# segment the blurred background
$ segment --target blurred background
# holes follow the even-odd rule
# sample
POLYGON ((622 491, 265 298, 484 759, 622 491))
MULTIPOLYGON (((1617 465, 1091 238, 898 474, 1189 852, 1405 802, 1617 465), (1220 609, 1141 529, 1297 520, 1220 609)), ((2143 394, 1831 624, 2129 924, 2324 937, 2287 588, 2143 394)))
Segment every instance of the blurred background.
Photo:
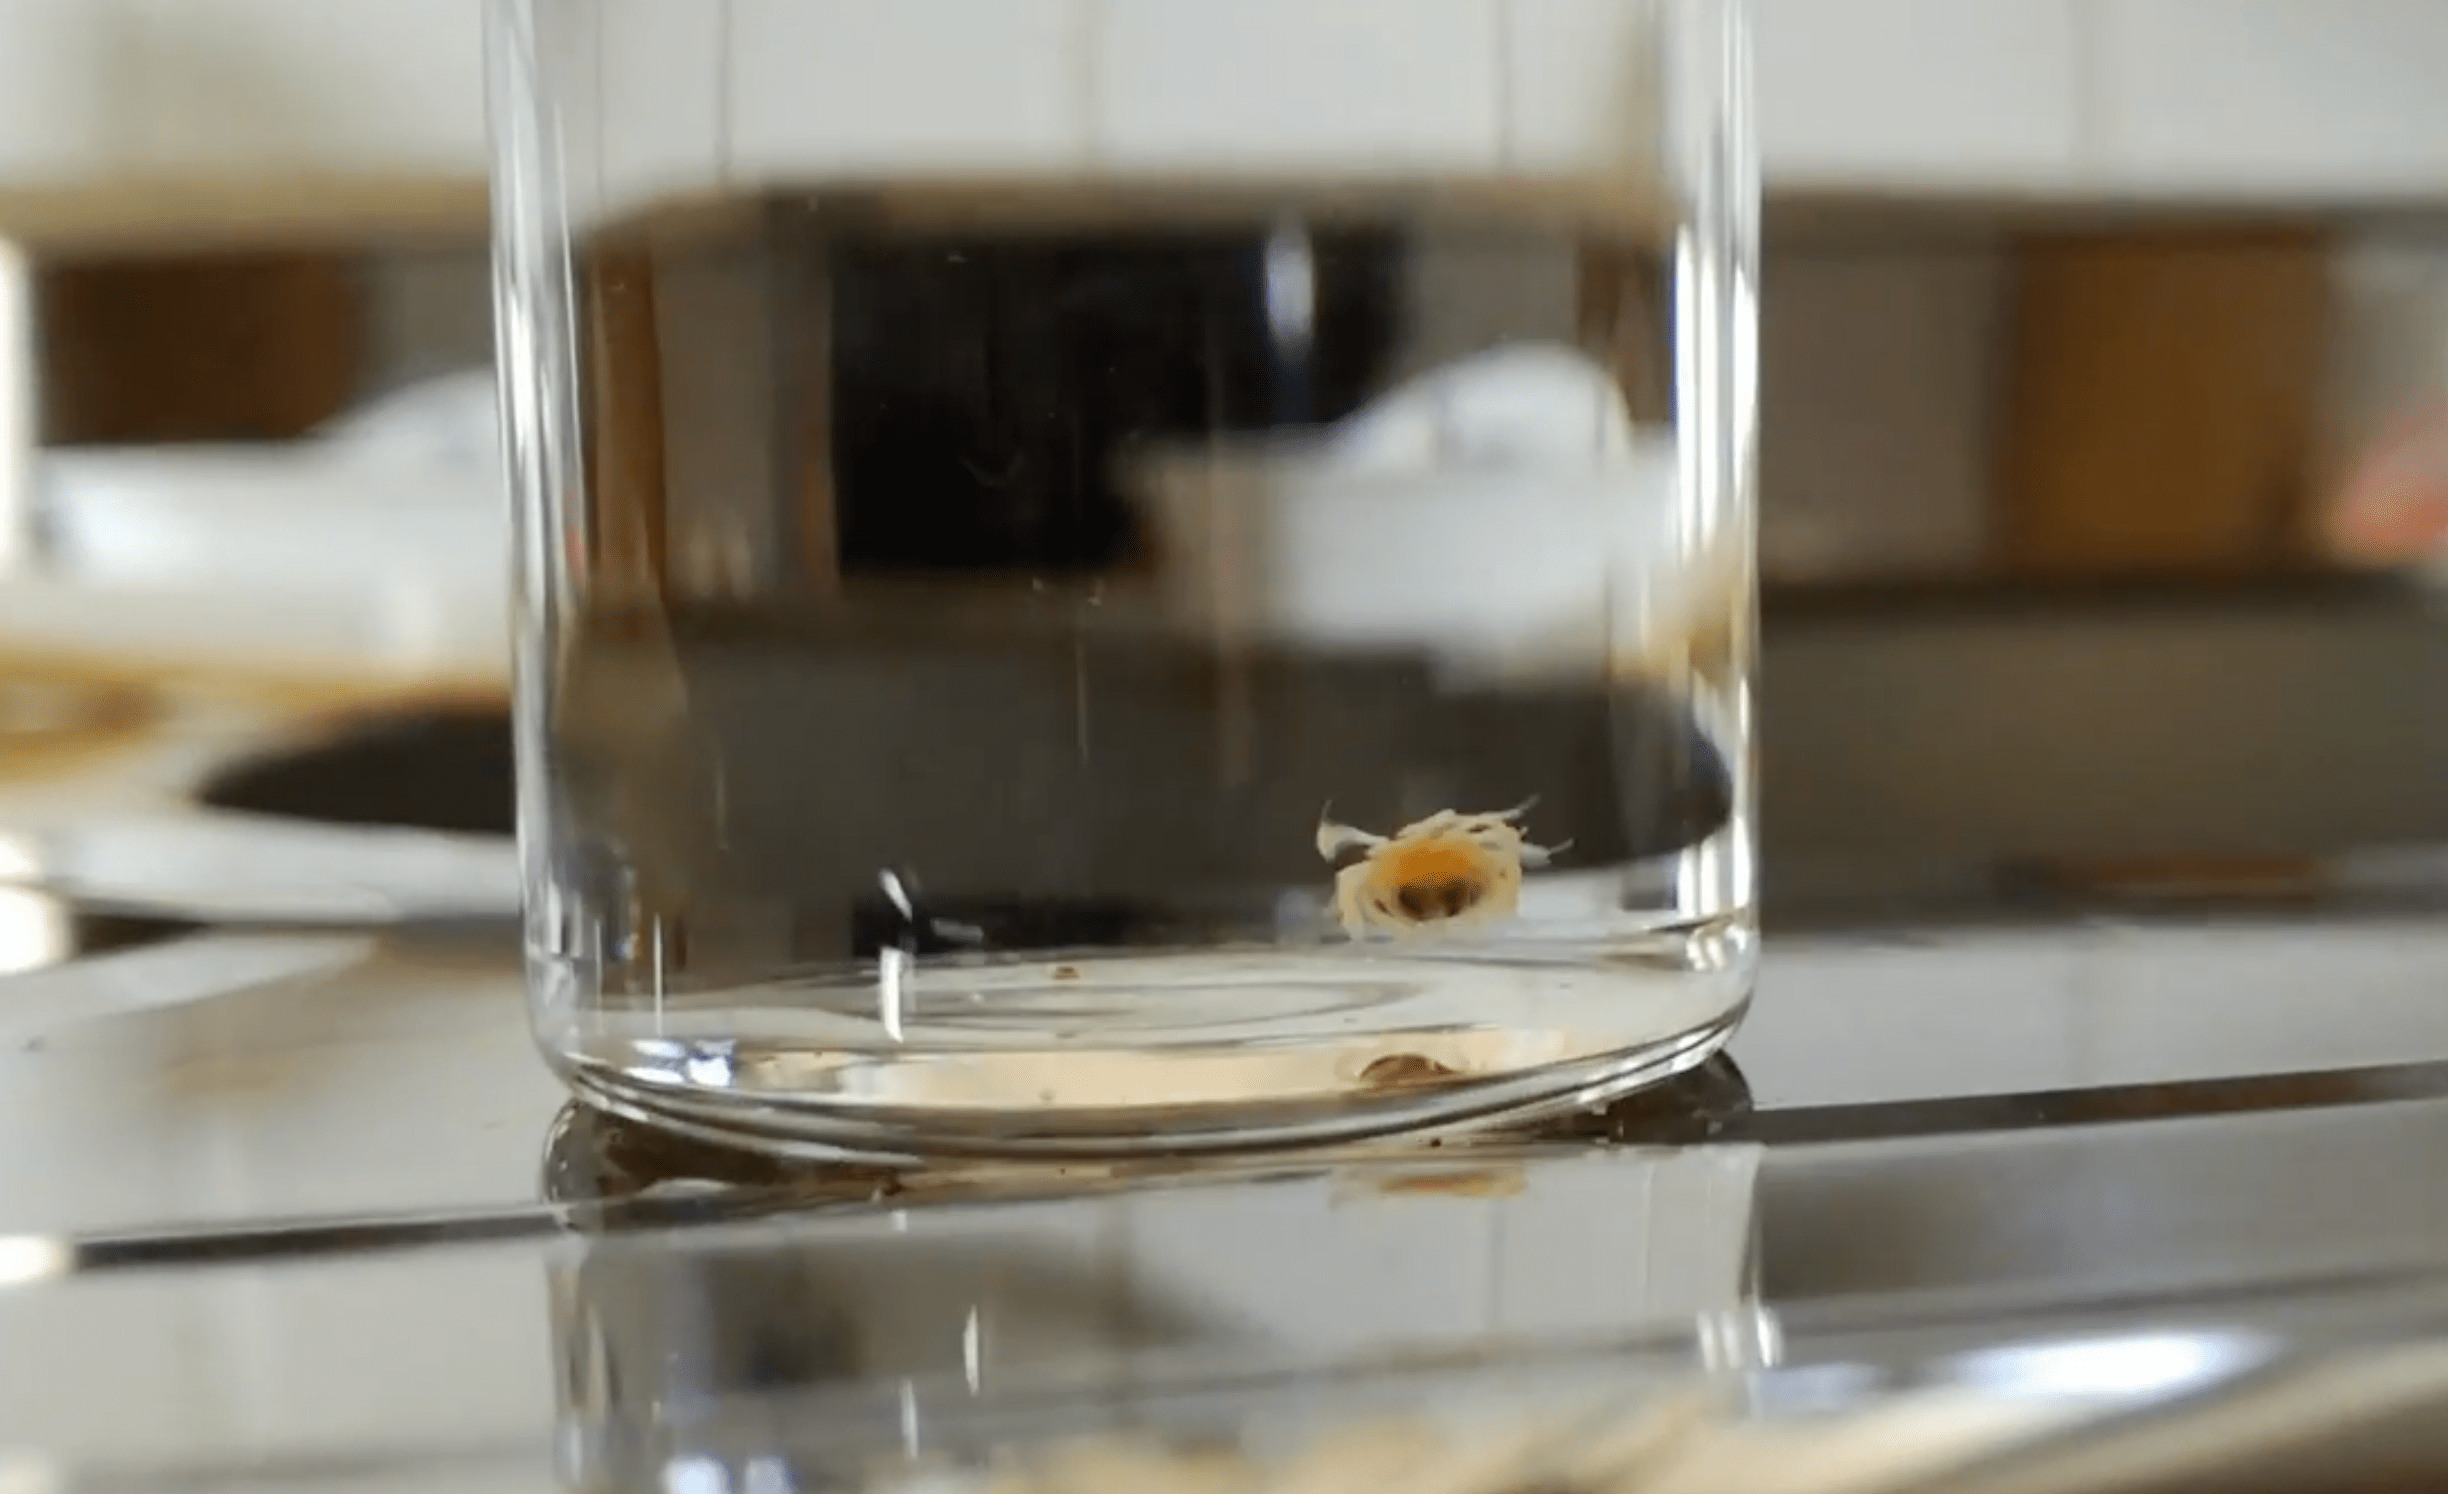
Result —
MULTIPOLYGON (((481 0, 0 0, 0 974, 9 976, 0 1189, 22 1230, 529 1205, 560 1086, 534 1058, 504 946, 360 939, 366 925, 515 911, 507 702, 508 526, 494 423, 481 0), (248 922, 330 924, 325 938, 256 937, 248 922)), ((1763 786, 1769 924, 1795 882, 1961 891, 1948 867, 2012 865, 2055 887, 2296 898, 2357 867, 2436 866, 2448 805, 2448 4, 2440 0, 1758 0, 1757 92, 1767 195, 1762 334, 1763 786)), ((2100 919, 1953 943, 1915 911, 1861 944, 1778 940, 1733 1087, 1769 1118, 1762 1290, 1783 1300, 1920 1286, 2263 1280, 2380 1264, 2434 1266, 2444 1230, 2438 1076, 2381 1073, 2442 1055, 2440 923, 2135 928, 2100 919), (1929 1131, 1888 1147, 1784 1148, 1777 1113, 1861 1114, 1887 1103, 1929 1131), (2120 1086, 2087 1109, 2012 1098, 2120 1086), (2036 1113, 2080 1125, 1966 1138, 2036 1113), (2306 1106, 2202 1128, 2201 1113, 2306 1106)), ((541 1425, 557 1348, 526 1257, 440 1268, 407 1256, 356 1300, 316 1272, 294 1287, 238 1274, 176 1301, 145 1280, 82 1317, 45 1294, 9 1294, 0 1427, 25 1445, 138 1450, 380 1432, 370 1445, 541 1425), (118 1353, 174 1329, 178 1354, 118 1353)), ((602 0, 637 12, 656 76, 717 78, 785 7, 927 35, 1028 0, 602 0)), ((1604 1213, 1578 1186, 1539 1194, 1510 1269, 1556 1301, 1553 1243, 1581 1239, 1602 1268, 1705 1254, 1610 1233, 1733 1217, 1677 1202, 1604 1213)), ((1356 1270, 1268 1212, 1237 1232, 1187 1212, 1188 1228, 1131 1227, 1181 1271, 1356 1270)), ((563 1200, 644 1163, 564 1119, 550 1137, 546 1186, 563 1200)), ((1554 16, 1619 0, 1237 0, 1243 5, 1554 16)), ((720 95, 675 89, 635 157, 728 139, 720 95)), ((1441 1312, 1494 1280, 1477 1243, 1400 1276, 1441 1312)), ((747 562, 721 533, 662 535, 674 576, 717 590, 747 562)), ((793 95, 859 119, 855 79, 793 95)))
MULTIPOLYGON (((2086 878, 2277 881, 2338 850, 2448 838, 2448 637, 2429 576, 2448 573, 2448 89, 2448 5, 2399 0, 1759 0, 1757 89, 1768 200, 1762 343, 1765 831, 1771 866, 1816 858, 2007 858, 2086 878)), ((97 730, 145 713, 93 697, 94 681, 228 676, 348 684, 350 721, 394 715, 358 766, 359 801, 319 803, 310 775, 221 786, 230 804, 477 832, 508 828, 499 732, 506 534, 493 444, 480 0, 0 0, 0 566, 0 646, 12 650, 19 735, 97 730), (363 800, 370 762, 390 799, 363 800)), ((764 0, 625 0, 668 19, 673 46, 752 47, 764 0)), ((892 15, 916 34, 1004 0, 901 0, 892 15)), ((674 535, 674 565, 715 579, 739 558, 674 535)))

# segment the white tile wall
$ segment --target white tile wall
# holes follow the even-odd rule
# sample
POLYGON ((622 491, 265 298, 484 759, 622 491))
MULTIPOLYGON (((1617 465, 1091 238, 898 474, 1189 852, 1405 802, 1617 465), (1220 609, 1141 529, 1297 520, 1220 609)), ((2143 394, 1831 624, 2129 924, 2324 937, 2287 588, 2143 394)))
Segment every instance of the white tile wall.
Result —
POLYGON ((1641 101, 1652 97, 1659 60, 1650 6, 1625 0, 1504 0, 1502 149, 1509 164, 1524 170, 1555 169, 1586 162, 1635 163, 1647 156, 1657 123, 1641 101))
MULTIPOLYGON (((613 199, 741 175, 1086 166, 1485 170, 1510 155, 1527 166, 1634 157, 1644 148, 1650 4, 1632 0, 1081 0, 601 0, 599 43, 563 87, 599 88, 612 104, 602 129, 570 141, 572 182, 613 199)), ((134 172, 480 171, 484 160, 479 0, 0 0, 0 135, 0 182, 134 172)))
POLYGON ((2106 0, 2097 9, 2096 61, 2098 181, 2112 190, 2151 194, 2234 193, 2323 199, 2405 195, 2448 201, 2448 87, 2442 87, 2443 63, 2448 61, 2448 7, 2435 0, 2106 0))
POLYGON ((889 166, 954 171, 1055 164, 1084 150, 1075 20, 1067 0, 730 0, 733 108, 731 123, 735 171, 745 177, 802 177, 820 171, 872 172, 889 166))
POLYGON ((583 60, 561 87, 603 91, 610 123, 573 146, 569 173, 585 214, 619 211, 660 192, 732 182, 931 172, 1150 170, 1473 172, 1635 162, 1652 150, 1653 8, 1644 0, 1196 0, 906 0, 605 0, 597 55, 583 60))
POLYGON ((677 190, 711 185, 721 178, 729 124, 722 82, 731 21, 729 0, 602 0, 597 79, 604 105, 598 113, 597 163, 604 192, 619 198, 649 198, 677 190))
MULTIPOLYGON (((1335 148, 1359 159, 1456 168, 1622 158, 1642 148, 1650 0, 622 0, 604 0, 603 84, 622 102, 602 147, 610 187, 644 190, 706 175, 730 136, 743 168, 806 170, 868 161, 953 169, 1088 161, 1262 166, 1335 148)), ((1761 141, 1771 185, 1918 192, 2448 198, 2448 94, 2435 80, 2448 44, 2448 5, 2422 0, 1755 0, 1761 141)), ((477 172, 484 162, 478 0, 0 0, 0 187, 136 170, 477 172)))
POLYGON ((0 182, 45 183, 79 178, 107 168, 126 149, 126 124, 120 107, 126 63, 114 14, 97 0, 8 0, 0 5, 0 182))
POLYGON ((2079 172, 2076 0, 1757 0, 1754 83, 1764 166, 1770 181, 1791 186, 1917 188, 1927 190, 2064 190, 2079 172))
POLYGON ((126 72, 114 90, 131 124, 132 164, 147 171, 356 170, 410 174, 457 173, 483 161, 484 103, 479 0, 415 0, 411 3, 330 3, 326 0, 95 0, 112 24, 126 72))
POLYGON ((1129 0, 1101 7, 1095 65, 1100 149, 1115 165, 1244 169, 1375 166, 1469 170, 1496 165, 1500 100, 1496 8, 1486 0, 1246 0, 1224 7, 1207 0, 1129 0))

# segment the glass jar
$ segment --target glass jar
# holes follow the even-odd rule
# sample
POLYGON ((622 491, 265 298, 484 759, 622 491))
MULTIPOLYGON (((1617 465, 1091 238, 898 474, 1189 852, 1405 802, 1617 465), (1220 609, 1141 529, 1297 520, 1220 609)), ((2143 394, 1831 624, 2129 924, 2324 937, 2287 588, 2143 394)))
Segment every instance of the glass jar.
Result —
POLYGON ((541 1048, 580 1094, 615 1111, 718 1139, 784 1150, 927 1157, 1169 1153, 1328 1141, 1529 1118, 1599 1101, 1698 1064, 1727 1039, 1750 996, 1756 955, 1752 717, 1755 185, 1744 0, 493 0, 490 19, 501 374, 518 529, 518 752, 531 1002, 541 1048))

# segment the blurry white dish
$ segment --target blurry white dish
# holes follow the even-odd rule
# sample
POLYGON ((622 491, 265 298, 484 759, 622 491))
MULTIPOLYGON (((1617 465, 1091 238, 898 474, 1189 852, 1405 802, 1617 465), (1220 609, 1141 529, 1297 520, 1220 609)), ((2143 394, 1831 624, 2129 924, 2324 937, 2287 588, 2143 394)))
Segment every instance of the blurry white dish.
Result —
POLYGON ((38 573, 13 580, 0 600, 0 634, 37 633, 45 642, 193 661, 210 656, 252 664, 499 671, 507 653, 509 533, 490 372, 480 371, 409 387, 344 417, 313 438, 286 443, 50 450, 37 463, 37 500, 47 562, 38 573))
POLYGON ((122 816, 58 827, 29 839, 34 852, 33 882, 80 905, 201 922, 367 927, 403 922, 508 917, 520 906, 520 881, 515 849, 507 838, 372 826, 340 826, 204 811, 185 815, 122 816))
POLYGON ((329 703, 301 708, 215 682, 306 683, 370 702, 400 692, 496 692, 507 687, 509 532, 489 371, 406 388, 294 444, 48 450, 36 469, 47 554, 0 583, 0 650, 179 678, 170 720, 39 780, 0 779, 0 884, 35 885, 93 907, 201 920, 346 926, 503 915, 519 905, 518 867, 509 839, 373 826, 336 826, 214 810, 196 803, 198 786, 219 769, 297 737, 329 703))
POLYGON ((1308 441, 1255 440, 1243 447, 1171 450, 1144 461, 1132 475, 1155 513, 1168 607, 1190 625, 1337 647, 1425 652, 1448 672, 1515 678, 1595 667, 1608 649, 1704 615, 1724 568, 1685 551, 1671 440, 1639 430, 1605 368, 1571 348, 1526 344, 1497 348, 1443 367, 1397 388, 1308 441))

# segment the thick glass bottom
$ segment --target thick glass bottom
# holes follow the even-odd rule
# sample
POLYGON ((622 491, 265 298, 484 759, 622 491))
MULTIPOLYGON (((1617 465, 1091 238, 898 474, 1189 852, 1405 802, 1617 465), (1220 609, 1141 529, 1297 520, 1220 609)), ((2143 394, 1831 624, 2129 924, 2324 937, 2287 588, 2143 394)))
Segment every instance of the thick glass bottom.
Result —
POLYGON ((532 970, 547 1055, 578 1094, 612 1112, 713 1142, 784 1154, 865 1160, 1130 1158, 1292 1147, 1510 1126, 1605 1103, 1701 1064, 1730 1038, 1750 998, 1757 942, 1747 919, 1654 930, 1594 950, 1580 941, 1429 952, 1410 946, 1323 949, 1207 948, 949 964, 887 956, 864 970, 610 1004, 589 992, 584 969, 545 957, 532 970))

